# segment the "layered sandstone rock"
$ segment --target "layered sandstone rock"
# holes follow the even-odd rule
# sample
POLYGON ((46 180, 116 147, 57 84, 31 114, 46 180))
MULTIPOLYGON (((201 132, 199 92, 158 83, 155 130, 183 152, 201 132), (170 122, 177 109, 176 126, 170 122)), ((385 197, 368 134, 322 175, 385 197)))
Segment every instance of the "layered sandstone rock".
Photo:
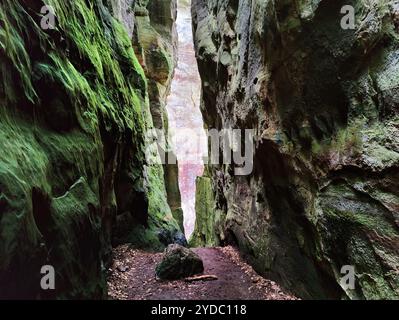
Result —
MULTIPOLYGON (((230 165, 213 166, 209 168, 214 197, 198 190, 210 207, 200 210, 209 214, 197 216, 201 219, 196 230, 197 244, 232 241, 236 241, 259 272, 277 279, 304 298, 399 298, 399 77, 399 34, 397 26, 398 4, 394 1, 343 1, 313 0, 295 1, 193 0, 193 9, 196 48, 203 85, 203 114, 208 128, 246 128, 255 130, 254 172, 248 176, 235 176, 230 165), (341 29, 341 8, 348 4, 354 6, 356 14, 356 30, 341 29), (345 265, 355 266, 357 287, 353 290, 340 287, 341 269, 345 265), (215 234, 209 236, 209 225, 215 234)), ((203 187, 204 181, 200 180, 199 188, 203 187)))
MULTIPOLYGON (((136 53, 148 79, 150 107, 155 127, 163 131, 167 144, 169 126, 168 125, 168 117, 166 109, 166 101, 170 92, 171 84, 177 60, 177 35, 175 27, 175 22, 177 13, 176 0, 140 0, 136 2, 134 9, 135 15, 135 28, 133 38, 133 42, 136 53)), ((178 184, 178 165, 168 161, 168 164, 164 165, 165 178, 168 200, 173 215, 183 231, 183 212, 181 206, 181 197, 178 184)), ((171 158, 175 158, 170 147, 166 146, 166 150, 169 154, 171 158)))

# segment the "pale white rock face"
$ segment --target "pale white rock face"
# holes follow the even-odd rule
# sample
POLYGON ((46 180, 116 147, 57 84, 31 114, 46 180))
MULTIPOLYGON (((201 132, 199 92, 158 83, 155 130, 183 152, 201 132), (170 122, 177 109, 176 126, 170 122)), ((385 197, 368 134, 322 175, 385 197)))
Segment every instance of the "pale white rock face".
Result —
POLYGON ((200 109, 201 81, 198 71, 193 42, 191 12, 190 10, 191 4, 189 0, 178 0, 178 11, 176 24, 179 41, 178 44, 178 63, 172 84, 171 91, 167 104, 167 108, 169 119, 169 126, 172 132, 172 141, 179 164, 179 180, 184 216, 184 225, 186 236, 188 239, 193 232, 195 221, 195 183, 196 177, 203 174, 204 167, 202 158, 207 154, 207 149, 205 132, 203 128, 203 121, 200 109))
POLYGON ((136 0, 112 0, 111 3, 113 14, 125 27, 128 33, 130 38, 132 37, 134 29, 134 12, 133 8, 135 1, 136 0))

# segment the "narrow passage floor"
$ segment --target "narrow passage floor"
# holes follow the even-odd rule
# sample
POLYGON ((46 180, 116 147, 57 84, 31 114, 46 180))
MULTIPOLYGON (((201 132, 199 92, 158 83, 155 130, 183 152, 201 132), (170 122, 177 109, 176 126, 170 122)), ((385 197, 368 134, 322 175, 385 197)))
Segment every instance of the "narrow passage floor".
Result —
POLYGON ((243 260, 236 249, 232 247, 218 248, 199 248, 194 250, 203 260, 205 269, 204 274, 217 276, 217 280, 209 281, 201 281, 189 283, 183 280, 177 281, 160 281, 155 278, 155 268, 162 258, 162 253, 151 253, 130 248, 125 245, 114 249, 114 261, 108 280, 110 299, 131 300, 283 300, 296 299, 295 297, 285 292, 274 282, 261 277, 247 264, 243 260))

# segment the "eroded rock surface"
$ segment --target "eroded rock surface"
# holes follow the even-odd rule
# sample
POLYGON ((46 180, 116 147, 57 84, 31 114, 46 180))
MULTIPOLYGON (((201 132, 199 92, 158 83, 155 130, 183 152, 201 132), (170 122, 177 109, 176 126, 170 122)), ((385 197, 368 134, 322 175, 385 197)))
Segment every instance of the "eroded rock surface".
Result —
MULTIPOLYGON (((0 298, 104 298, 106 294, 105 270, 111 259, 111 237, 154 249, 164 249, 159 233, 181 234, 179 226, 173 217, 168 204, 162 165, 150 166, 146 158, 147 141, 146 132, 154 127, 149 97, 153 88, 134 52, 129 32, 133 34, 132 7, 136 1, 91 1, 77 0, 70 2, 57 0, 41 1, 3 0, 0 9, 0 151, 0 298), (43 291, 40 287, 42 265, 52 265, 55 270, 55 290, 43 291), (40 10, 45 4, 52 5, 56 15, 55 29, 42 29, 40 10)), ((165 34, 172 29, 173 19, 165 20, 165 34)), ((173 64, 168 64, 164 73, 172 73, 173 64)), ((171 8, 171 2, 163 1, 165 7, 171 8)), ((149 156, 160 157, 155 150, 149 156)))
MULTIPOLYGON (((257 271, 280 281, 304 298, 399 298, 399 91, 399 60, 398 5, 396 1, 348 1, 308 0, 299 1, 193 0, 193 13, 196 47, 203 88, 203 114, 208 128, 244 128, 256 130, 254 170, 250 176, 234 176, 229 165, 212 166, 208 169, 215 195, 202 192, 207 198, 200 204, 209 203, 209 208, 200 209, 208 214, 195 230, 197 244, 235 241, 246 254, 257 271), (343 30, 340 25, 342 5, 354 5, 356 16, 356 30, 343 30), (339 285, 343 265, 354 265, 356 273, 356 290, 346 290, 339 285)), ((200 189, 208 181, 200 180, 200 189)))
MULTIPOLYGON (((167 146, 165 148, 167 152, 166 159, 175 158, 175 156, 169 145, 169 121, 166 109, 166 101, 171 89, 171 84, 177 62, 177 36, 175 23, 177 14, 177 7, 176 0, 140 0, 135 3, 134 9, 135 15, 135 26, 133 38, 133 43, 135 51, 148 79, 149 91, 150 108, 154 123, 154 127, 161 130, 164 134, 167 146)), ((183 212, 181 206, 181 197, 178 182, 179 178, 178 165, 168 161, 164 166, 165 181, 168 201, 174 217, 178 223, 182 231, 184 230, 183 221, 183 212)))

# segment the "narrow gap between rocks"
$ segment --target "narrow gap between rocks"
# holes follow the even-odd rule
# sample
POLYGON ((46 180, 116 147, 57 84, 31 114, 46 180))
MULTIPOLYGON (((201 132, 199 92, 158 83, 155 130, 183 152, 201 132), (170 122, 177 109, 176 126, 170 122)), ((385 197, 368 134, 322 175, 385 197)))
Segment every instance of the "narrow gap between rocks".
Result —
MULTIPOLYGON (((110 299, 131 300, 276 300, 290 300, 296 298, 283 290, 274 282, 258 275, 251 266, 247 264, 235 247, 194 248, 190 250, 179 246, 168 248, 168 253, 156 253, 132 248, 130 245, 123 245, 113 249, 114 261, 108 281, 108 293, 110 299), (193 277, 177 276, 193 269, 193 265, 200 263, 202 272, 192 272, 193 277)), ((207 138, 200 109, 201 89, 201 81, 196 60, 192 30, 191 7, 191 0, 178 0, 178 12, 176 24, 178 37, 178 61, 167 103, 169 127, 169 141, 177 157, 179 170, 179 182, 184 220, 185 235, 189 240, 194 231, 196 215, 195 205, 196 197, 196 178, 204 174, 204 158, 207 154, 207 138)))
POLYGON ((178 63, 172 83, 171 90, 167 103, 167 107, 172 144, 175 153, 177 157, 179 170, 179 181, 184 219, 184 224, 185 234, 188 240, 193 233, 196 215, 195 208, 196 178, 202 175, 204 170, 203 156, 207 154, 207 145, 202 116, 200 111, 201 81, 196 60, 192 30, 191 9, 191 0, 178 0, 178 12, 176 24, 178 36, 178 63))

